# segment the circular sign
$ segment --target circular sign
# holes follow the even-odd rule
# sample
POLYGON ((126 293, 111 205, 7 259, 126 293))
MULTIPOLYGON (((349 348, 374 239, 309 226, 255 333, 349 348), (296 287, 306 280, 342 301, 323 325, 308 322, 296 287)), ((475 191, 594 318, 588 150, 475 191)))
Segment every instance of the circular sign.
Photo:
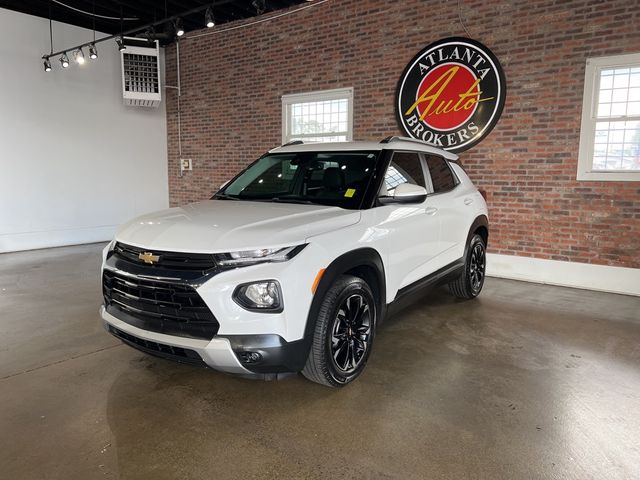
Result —
POLYGON ((411 137, 422 140, 442 149, 456 153, 464 151, 477 144, 492 130, 502 113, 506 96, 506 83, 504 73, 498 60, 489 49, 477 41, 465 38, 453 37, 440 40, 428 46, 413 58, 401 76, 396 96, 396 114, 402 129, 411 137))

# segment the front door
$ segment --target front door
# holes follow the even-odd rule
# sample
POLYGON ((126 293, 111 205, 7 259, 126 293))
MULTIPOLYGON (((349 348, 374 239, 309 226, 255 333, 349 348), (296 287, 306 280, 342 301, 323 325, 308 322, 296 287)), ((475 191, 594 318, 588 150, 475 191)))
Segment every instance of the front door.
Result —
MULTIPOLYGON (((387 279, 391 291, 402 288, 424 277, 427 273, 429 261, 438 255, 440 228, 438 211, 430 207, 426 202, 411 204, 394 204, 384 205, 374 209, 378 218, 378 228, 386 233, 385 237, 387 256, 387 279)), ((384 180, 380 195, 392 196, 395 189, 399 184, 410 183, 428 188, 425 172, 426 167, 420 154, 413 152, 394 152, 384 180)))

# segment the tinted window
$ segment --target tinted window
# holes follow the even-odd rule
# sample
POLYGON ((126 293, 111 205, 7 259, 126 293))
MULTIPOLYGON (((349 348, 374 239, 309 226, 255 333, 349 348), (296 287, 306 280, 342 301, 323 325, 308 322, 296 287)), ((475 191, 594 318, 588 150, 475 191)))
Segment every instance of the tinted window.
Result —
POLYGON ((433 185, 434 193, 438 193, 448 191, 452 189, 456 186, 456 182, 446 160, 440 157, 432 156, 427 156, 427 164, 433 185))
POLYGON ((385 185, 389 195, 393 195, 394 188, 404 183, 409 183, 421 186, 426 188, 426 185, 419 155, 415 153, 401 152, 395 152, 385 175, 385 185))

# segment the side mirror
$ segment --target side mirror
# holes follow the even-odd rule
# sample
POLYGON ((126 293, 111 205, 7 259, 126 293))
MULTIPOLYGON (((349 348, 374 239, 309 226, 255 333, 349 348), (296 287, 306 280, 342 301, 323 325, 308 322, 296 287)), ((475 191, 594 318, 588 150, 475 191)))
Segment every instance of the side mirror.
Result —
POLYGON ((393 196, 389 197, 380 197, 379 200, 381 204, 402 203, 419 203, 424 201, 427 196, 427 191, 424 187, 409 183, 405 183, 397 186, 394 191, 393 196))

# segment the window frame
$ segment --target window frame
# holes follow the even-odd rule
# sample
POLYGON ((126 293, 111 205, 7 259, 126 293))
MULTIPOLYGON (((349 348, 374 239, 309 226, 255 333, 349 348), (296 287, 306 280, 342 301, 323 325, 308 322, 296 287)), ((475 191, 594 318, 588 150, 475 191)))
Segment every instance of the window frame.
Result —
POLYGON ((427 153, 422 153, 422 158, 424 166, 424 169, 428 178, 428 182, 430 185, 431 190, 428 196, 439 195, 449 193, 455 190, 459 185, 460 181, 450 163, 447 159, 440 155, 427 153), (454 185, 450 189, 437 192, 436 193, 435 188, 431 174, 427 160, 429 156, 441 159, 445 164, 449 171, 452 177, 454 185))
POLYGON ((379 193, 383 186, 385 191, 388 192, 386 188, 386 175, 394 160, 395 155, 399 153, 404 153, 415 154, 418 158, 422 172, 423 177, 425 184, 425 188, 428 194, 432 194, 433 190, 431 183, 431 179, 429 175, 424 157, 422 152, 413 151, 409 150, 392 150, 390 158, 384 170, 383 171, 382 180, 379 190, 378 188, 378 197, 384 197, 384 195, 379 195, 379 193))
MULTIPOLYGON (((344 88, 283 95, 281 98, 282 104, 282 144, 286 144, 294 139, 300 139, 304 141, 304 137, 336 136, 336 134, 331 135, 325 134, 313 134, 293 135, 291 132, 291 109, 292 105, 300 103, 315 102, 335 100, 347 100, 347 122, 346 141, 352 141, 353 137, 353 87, 344 88)), ((343 132, 338 133, 343 135, 343 132)))
MULTIPOLYGON (((600 72, 607 69, 620 68, 636 68, 640 66, 640 52, 622 55, 588 58, 586 62, 580 135, 577 172, 576 179, 580 181, 640 181, 640 171, 608 170, 593 170, 594 145, 597 119, 597 112, 600 89, 600 72)), ((640 116, 625 116, 626 120, 640 121, 640 116)), ((612 117, 613 120, 619 120, 619 117, 612 117)))

